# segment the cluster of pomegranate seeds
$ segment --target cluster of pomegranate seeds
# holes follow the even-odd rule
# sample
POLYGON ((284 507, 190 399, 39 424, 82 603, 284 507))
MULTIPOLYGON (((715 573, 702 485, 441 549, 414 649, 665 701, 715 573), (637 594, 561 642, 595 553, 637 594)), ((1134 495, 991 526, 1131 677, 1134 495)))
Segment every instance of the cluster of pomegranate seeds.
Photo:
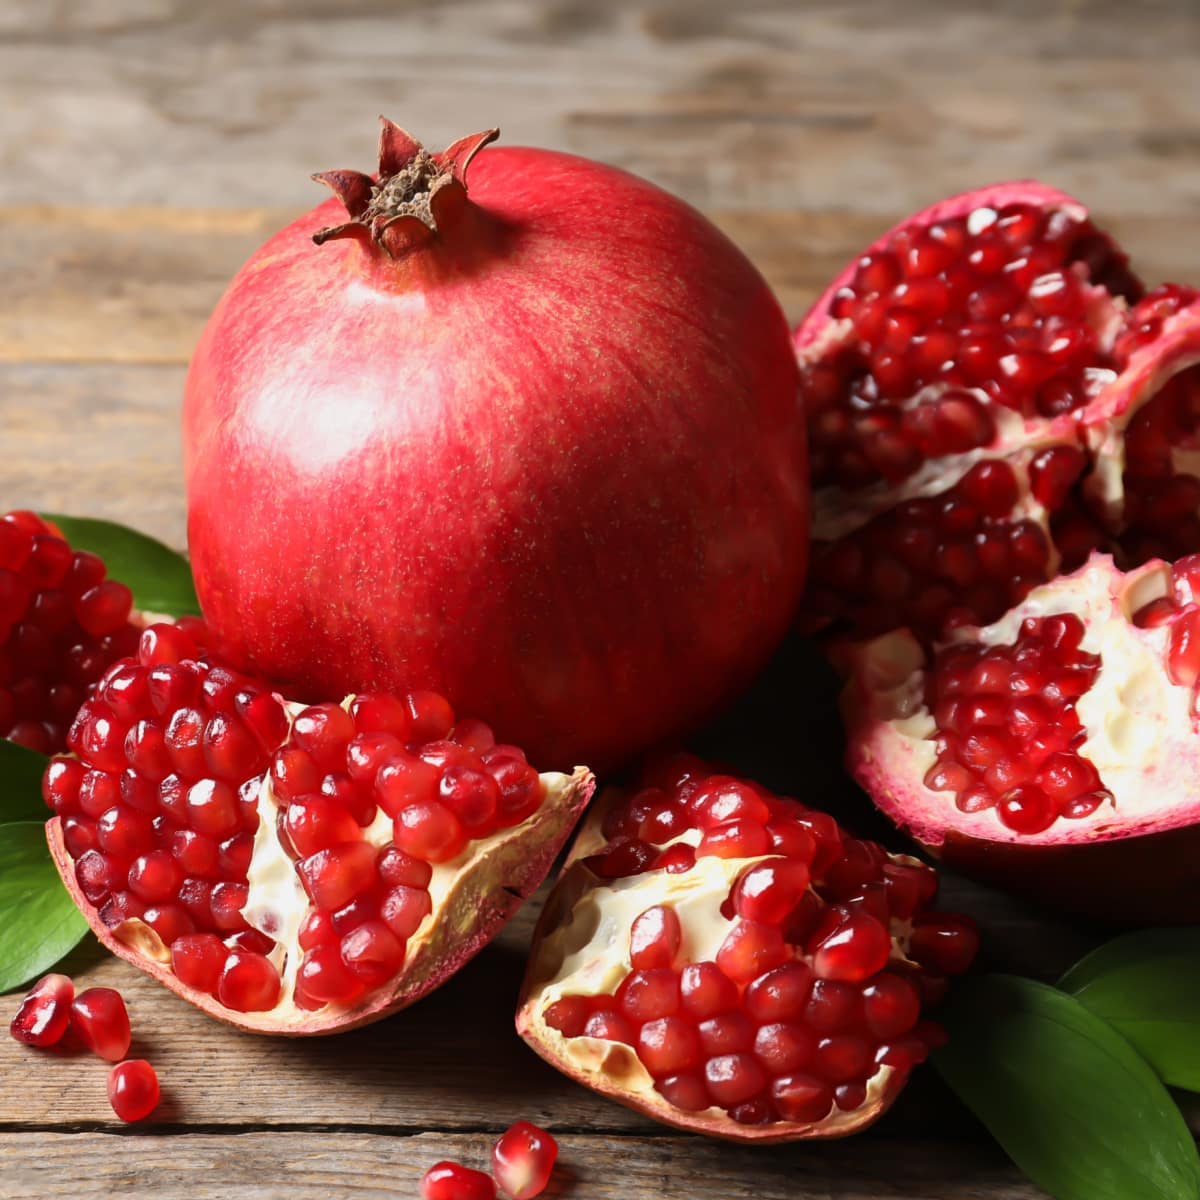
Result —
POLYGON ((1169 560, 1200 550, 1200 477, 1176 467, 1175 456, 1185 456, 1195 462, 1200 449, 1200 366, 1191 366, 1170 379, 1133 417, 1124 434, 1123 527, 1120 538, 1126 562, 1134 566, 1157 556, 1169 560))
POLYGON ((1140 291, 1115 245, 1089 222, 1064 211, 1014 203, 998 209, 980 207, 964 216, 898 230, 885 246, 861 258, 852 280, 833 299, 830 316, 854 322, 854 337, 841 352, 804 367, 804 393, 809 419, 814 484, 857 488, 881 478, 894 483, 912 474, 925 460, 988 445, 995 433, 993 416, 970 388, 1022 415, 1051 417, 1076 410, 1115 376, 1114 361, 1102 345, 1089 312, 1089 292, 1098 286, 1135 300, 1140 291))
POLYGON ((1181 558, 1172 565, 1172 592, 1150 602, 1133 614, 1133 623, 1141 628, 1158 628, 1168 625, 1166 666, 1168 677, 1173 684, 1195 689, 1200 704, 1200 554, 1192 554, 1181 558))
POLYGON ((0 516, 0 735, 44 754, 63 750, 65 733, 75 714, 109 664, 136 649, 138 630, 130 622, 133 599, 126 585, 107 579, 104 561, 91 553, 73 550, 52 526, 30 511, 14 511, 0 516))
POLYGON ((923 1005, 941 997, 947 976, 968 968, 979 939, 969 918, 929 911, 937 876, 917 860, 894 859, 875 843, 849 838, 829 816, 730 776, 709 774, 703 764, 687 761, 665 767, 644 787, 607 813, 602 829, 610 844, 586 863, 602 879, 654 871, 687 872, 703 856, 750 860, 739 873, 720 910, 733 923, 712 961, 688 961, 680 917, 669 902, 653 906, 638 915, 629 932, 630 971, 611 995, 564 995, 544 1009, 544 1022, 567 1037, 595 1037, 631 1045, 667 1102, 686 1112, 718 1107, 739 1123, 820 1122, 834 1110, 855 1110, 865 1102, 869 1081, 883 1065, 905 1072, 924 1059, 941 1030, 920 1018, 923 1005), (906 939, 909 962, 895 953, 893 937, 906 939))
MULTIPOLYGON (((956 484, 939 495, 906 500, 837 542, 815 545, 805 612, 821 621, 849 622, 857 631, 870 636, 904 624, 924 639, 958 623, 988 623, 1019 601, 1053 569, 1050 544, 1041 525, 1016 513, 1021 486, 1012 465, 1002 460, 987 460, 974 465, 956 484)), ((1060 504, 1085 465, 1082 453, 1070 445, 1049 449, 1034 459, 1029 468, 1031 492, 1060 504)), ((1072 555, 1082 560, 1097 539, 1089 524, 1082 542, 1073 546, 1072 555)))
POLYGON ((159 1099, 159 1084, 153 1068, 144 1060, 124 1060, 131 1043, 131 1026, 123 998, 113 989, 100 987, 87 989, 76 995, 72 979, 60 974, 51 974, 44 977, 25 997, 10 1026, 10 1033, 16 1040, 42 1048, 59 1043, 69 1031, 89 1051, 116 1064, 108 1077, 108 1097, 113 1110, 122 1121, 132 1122, 144 1119, 155 1109, 159 1099))
POLYGON ((436 693, 358 695, 348 707, 324 703, 303 709, 290 720, 283 702, 263 684, 211 663, 180 627, 160 625, 143 632, 136 657, 114 663, 77 715, 67 742, 78 757, 54 759, 44 776, 44 798, 63 820, 63 837, 81 890, 109 928, 139 917, 170 947, 176 977, 239 1012, 270 1011, 280 1000, 283 950, 244 917, 263 779, 269 777, 279 807, 278 834, 313 905, 301 927, 296 1002, 305 1009, 350 1003, 397 974, 405 960, 407 942, 433 908, 429 890, 434 865, 456 859, 470 842, 522 822, 541 805, 541 780, 517 747, 496 744, 488 725, 472 720, 457 721, 450 705, 436 693), (365 832, 382 815, 390 840, 382 847, 365 832))
POLYGON ((557 1155, 557 1143, 550 1134, 527 1121, 519 1121, 509 1128, 494 1145, 492 1155, 493 1175, 449 1161, 436 1162, 423 1176, 421 1186, 422 1200, 495 1200, 498 1185, 510 1200, 531 1200, 543 1192, 549 1181, 557 1155))
POLYGON ((926 682, 926 702, 936 722, 937 763, 926 773, 924 784, 934 791, 951 792, 959 810, 970 813, 993 809, 1004 826, 1018 834, 1038 834, 1059 819, 1085 818, 1112 799, 1093 764, 1080 753, 1086 735, 1076 712, 1076 701, 1093 686, 1101 659, 1079 648, 1086 629, 1074 613, 1026 619, 1011 645, 953 644, 938 651, 926 682))
POLYGON ((117 660, 101 678, 93 698, 82 705, 66 739, 77 758, 53 759, 42 782, 46 801, 62 819, 63 842, 74 861, 78 886, 109 928, 138 917, 190 962, 194 947, 221 946, 220 938, 238 938, 238 948, 231 952, 222 947, 215 989, 226 994, 231 1008, 254 1004, 270 1008, 278 997, 279 975, 264 956, 274 944, 248 927, 240 911, 248 895, 247 876, 258 818, 255 787, 242 785, 266 771, 272 750, 287 736, 287 713, 265 686, 202 660, 193 637, 177 626, 155 625, 142 632, 136 658, 117 660), (263 981, 274 976, 274 996, 263 981))

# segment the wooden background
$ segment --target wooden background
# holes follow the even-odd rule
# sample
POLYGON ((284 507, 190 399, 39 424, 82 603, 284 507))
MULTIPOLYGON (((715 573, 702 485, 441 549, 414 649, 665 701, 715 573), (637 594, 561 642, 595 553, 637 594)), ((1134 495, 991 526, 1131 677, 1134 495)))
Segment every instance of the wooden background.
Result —
MULTIPOLYGON (((175 422, 186 361, 204 318, 239 263, 278 225, 324 196, 307 178, 315 169, 370 166, 380 111, 435 145, 495 122, 505 137, 595 156, 645 174, 710 213, 754 258, 795 316, 854 251, 899 216, 943 194, 999 178, 1036 175, 1083 196, 1124 239, 1147 278, 1200 278, 1200 11, 1192 0, 1043 0, 952 5, 938 0, 739 0, 291 0, 0 0, 0 509, 25 506, 117 517, 182 546, 185 526, 175 422)), ((495 945, 432 999, 369 1030, 316 1042, 267 1041, 227 1031, 92 948, 70 964, 85 982, 119 985, 131 1004, 138 1051, 157 1064, 167 1097, 153 1124, 125 1129, 111 1119, 101 1061, 29 1052, 0 1037, 0 1197, 204 1197, 311 1200, 415 1196, 421 1171, 447 1155, 483 1166, 493 1135, 519 1116, 547 1125, 560 1137, 562 1167, 549 1194, 591 1200, 693 1197, 818 1200, 1040 1197, 926 1071, 875 1131, 847 1143, 746 1150, 678 1135, 597 1098, 547 1069, 511 1033, 510 1012, 533 913, 527 910, 495 945)), ((831 682, 795 645, 709 739, 778 786, 836 806, 869 832, 883 832, 828 758, 831 682)), ((1048 977, 1097 937, 952 879, 945 893, 984 921, 990 963, 1048 977)))

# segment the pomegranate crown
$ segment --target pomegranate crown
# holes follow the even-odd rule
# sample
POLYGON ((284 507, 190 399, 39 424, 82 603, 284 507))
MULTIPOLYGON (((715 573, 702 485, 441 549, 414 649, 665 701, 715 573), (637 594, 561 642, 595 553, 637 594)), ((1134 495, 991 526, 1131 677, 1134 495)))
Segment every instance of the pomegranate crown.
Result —
POLYGON ((349 236, 379 247, 391 258, 398 258, 448 227, 463 209, 467 197, 466 171, 477 152, 500 136, 496 128, 460 138, 439 154, 430 154, 413 136, 381 115, 377 179, 355 170, 336 170, 315 174, 311 178, 329 187, 344 205, 351 220, 319 231, 312 236, 316 244, 349 236))

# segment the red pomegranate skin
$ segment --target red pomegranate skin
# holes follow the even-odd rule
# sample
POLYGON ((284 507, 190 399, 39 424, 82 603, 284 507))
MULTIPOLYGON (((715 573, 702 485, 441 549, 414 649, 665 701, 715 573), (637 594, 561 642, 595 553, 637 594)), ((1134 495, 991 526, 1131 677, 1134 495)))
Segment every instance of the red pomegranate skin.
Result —
POLYGON ((696 723, 738 690, 764 662, 789 626, 803 582, 808 531, 807 467, 795 363, 784 316, 763 278, 729 240, 693 209, 644 180, 589 160, 535 148, 492 148, 470 167, 468 212, 454 228, 395 261, 366 241, 311 242, 314 232, 346 220, 338 200, 327 201, 275 235, 242 267, 210 319, 189 367, 183 420, 191 553, 203 611, 241 664, 315 697, 378 688, 434 688, 548 765, 608 767, 696 723))

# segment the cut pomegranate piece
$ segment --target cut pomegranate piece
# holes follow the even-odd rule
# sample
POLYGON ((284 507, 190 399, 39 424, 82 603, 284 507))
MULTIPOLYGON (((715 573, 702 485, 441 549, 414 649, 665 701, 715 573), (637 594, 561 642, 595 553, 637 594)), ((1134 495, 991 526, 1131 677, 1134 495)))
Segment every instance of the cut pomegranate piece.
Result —
POLYGON ((492 937, 543 876, 594 787, 590 773, 538 775, 514 747, 495 758, 490 733, 481 722, 458 723, 444 699, 431 693, 350 698, 345 704, 289 705, 263 683, 220 666, 176 626, 151 626, 142 635, 137 656, 113 663, 76 717, 66 740, 77 758, 52 761, 43 788, 57 815, 48 834, 61 875, 102 942, 207 1011, 247 1029, 314 1034, 364 1023, 412 1002, 446 978, 492 937), (447 801, 399 794, 396 781, 404 777, 447 801), (465 825, 447 803, 470 814, 465 825), (463 743, 443 739, 456 727, 463 743))
MULTIPOLYGON (((812 453, 814 492, 813 556, 803 624, 867 637, 906 625, 926 644, 958 624, 993 622, 1038 583, 1079 566, 1095 547, 1115 548, 1133 564, 1155 554, 1200 549, 1200 479, 1190 473, 1200 416, 1200 311, 1195 290, 1172 285, 1144 296, 1120 249, 1094 225, 1078 200, 1034 182, 1022 180, 956 196, 916 214, 879 239, 833 282, 795 333, 812 453)), ((1014 820, 1031 825, 1045 815, 1016 806, 1014 820)))
MULTIPOLYGON (((960 626, 932 651, 902 630, 857 647, 845 657, 853 672, 843 705, 848 724, 850 769, 881 809, 932 852, 966 872, 1064 908, 1126 921, 1193 921, 1200 917, 1195 864, 1200 848, 1200 797, 1192 781, 1200 745, 1195 637, 1194 556, 1171 564, 1156 560, 1124 573, 1106 555, 1095 555, 1079 571, 1041 585, 999 620, 985 627, 960 626)), ((945 970, 941 933, 916 918, 911 955, 925 965, 945 970)))
POLYGON ((123 999, 117 991, 110 988, 98 987, 87 989, 75 997, 70 1007, 70 1025, 85 1046, 92 1052, 112 1062, 119 1062, 128 1054, 131 1038, 131 1029, 128 1013, 123 999))
POLYGON ((159 1081, 153 1067, 145 1060, 135 1059, 122 1062, 113 1067, 108 1079, 108 1097, 113 1110, 122 1121, 133 1123, 149 1117, 159 1103, 160 1095, 159 1081))
POLYGON ((495 1144, 492 1154, 493 1174, 498 1186, 513 1200, 531 1200, 542 1193, 548 1184, 556 1160, 558 1148, 556 1141, 550 1134, 528 1121, 519 1121, 510 1127, 495 1144))
POLYGON ((942 993, 946 976, 967 969, 979 942, 970 918, 931 910, 937 877, 922 863, 849 836, 828 816, 690 761, 649 768, 638 792, 604 794, 584 823, 537 928, 517 1018, 518 1032, 552 1065, 605 1095, 676 1126, 737 1140, 778 1141, 843 1135, 869 1124, 888 1106, 941 1031, 921 1019, 922 997, 942 993), (712 832, 747 823, 765 832, 767 849, 742 857, 726 857, 712 832), (695 859, 684 872, 653 865, 653 854, 667 841, 696 848, 695 859), (619 853, 635 841, 648 846, 650 856, 619 853))
POLYGON ((10 1025, 10 1033, 13 1038, 32 1046, 45 1047, 53 1045, 60 1041, 68 1027, 74 990, 72 981, 62 974, 49 974, 41 979, 24 998, 10 1025))
POLYGON ((106 579, 106 566, 96 555, 71 549, 57 528, 30 511, 16 511, 0 515, 0 736, 46 754, 64 750, 66 732, 79 705, 94 691, 97 681, 111 663, 136 649, 139 631, 133 619, 131 594, 125 585, 106 579))
POLYGON ((421 1194, 424 1200, 496 1200, 496 1185, 491 1176, 454 1162, 442 1161, 427 1170, 421 1180, 421 1194))

